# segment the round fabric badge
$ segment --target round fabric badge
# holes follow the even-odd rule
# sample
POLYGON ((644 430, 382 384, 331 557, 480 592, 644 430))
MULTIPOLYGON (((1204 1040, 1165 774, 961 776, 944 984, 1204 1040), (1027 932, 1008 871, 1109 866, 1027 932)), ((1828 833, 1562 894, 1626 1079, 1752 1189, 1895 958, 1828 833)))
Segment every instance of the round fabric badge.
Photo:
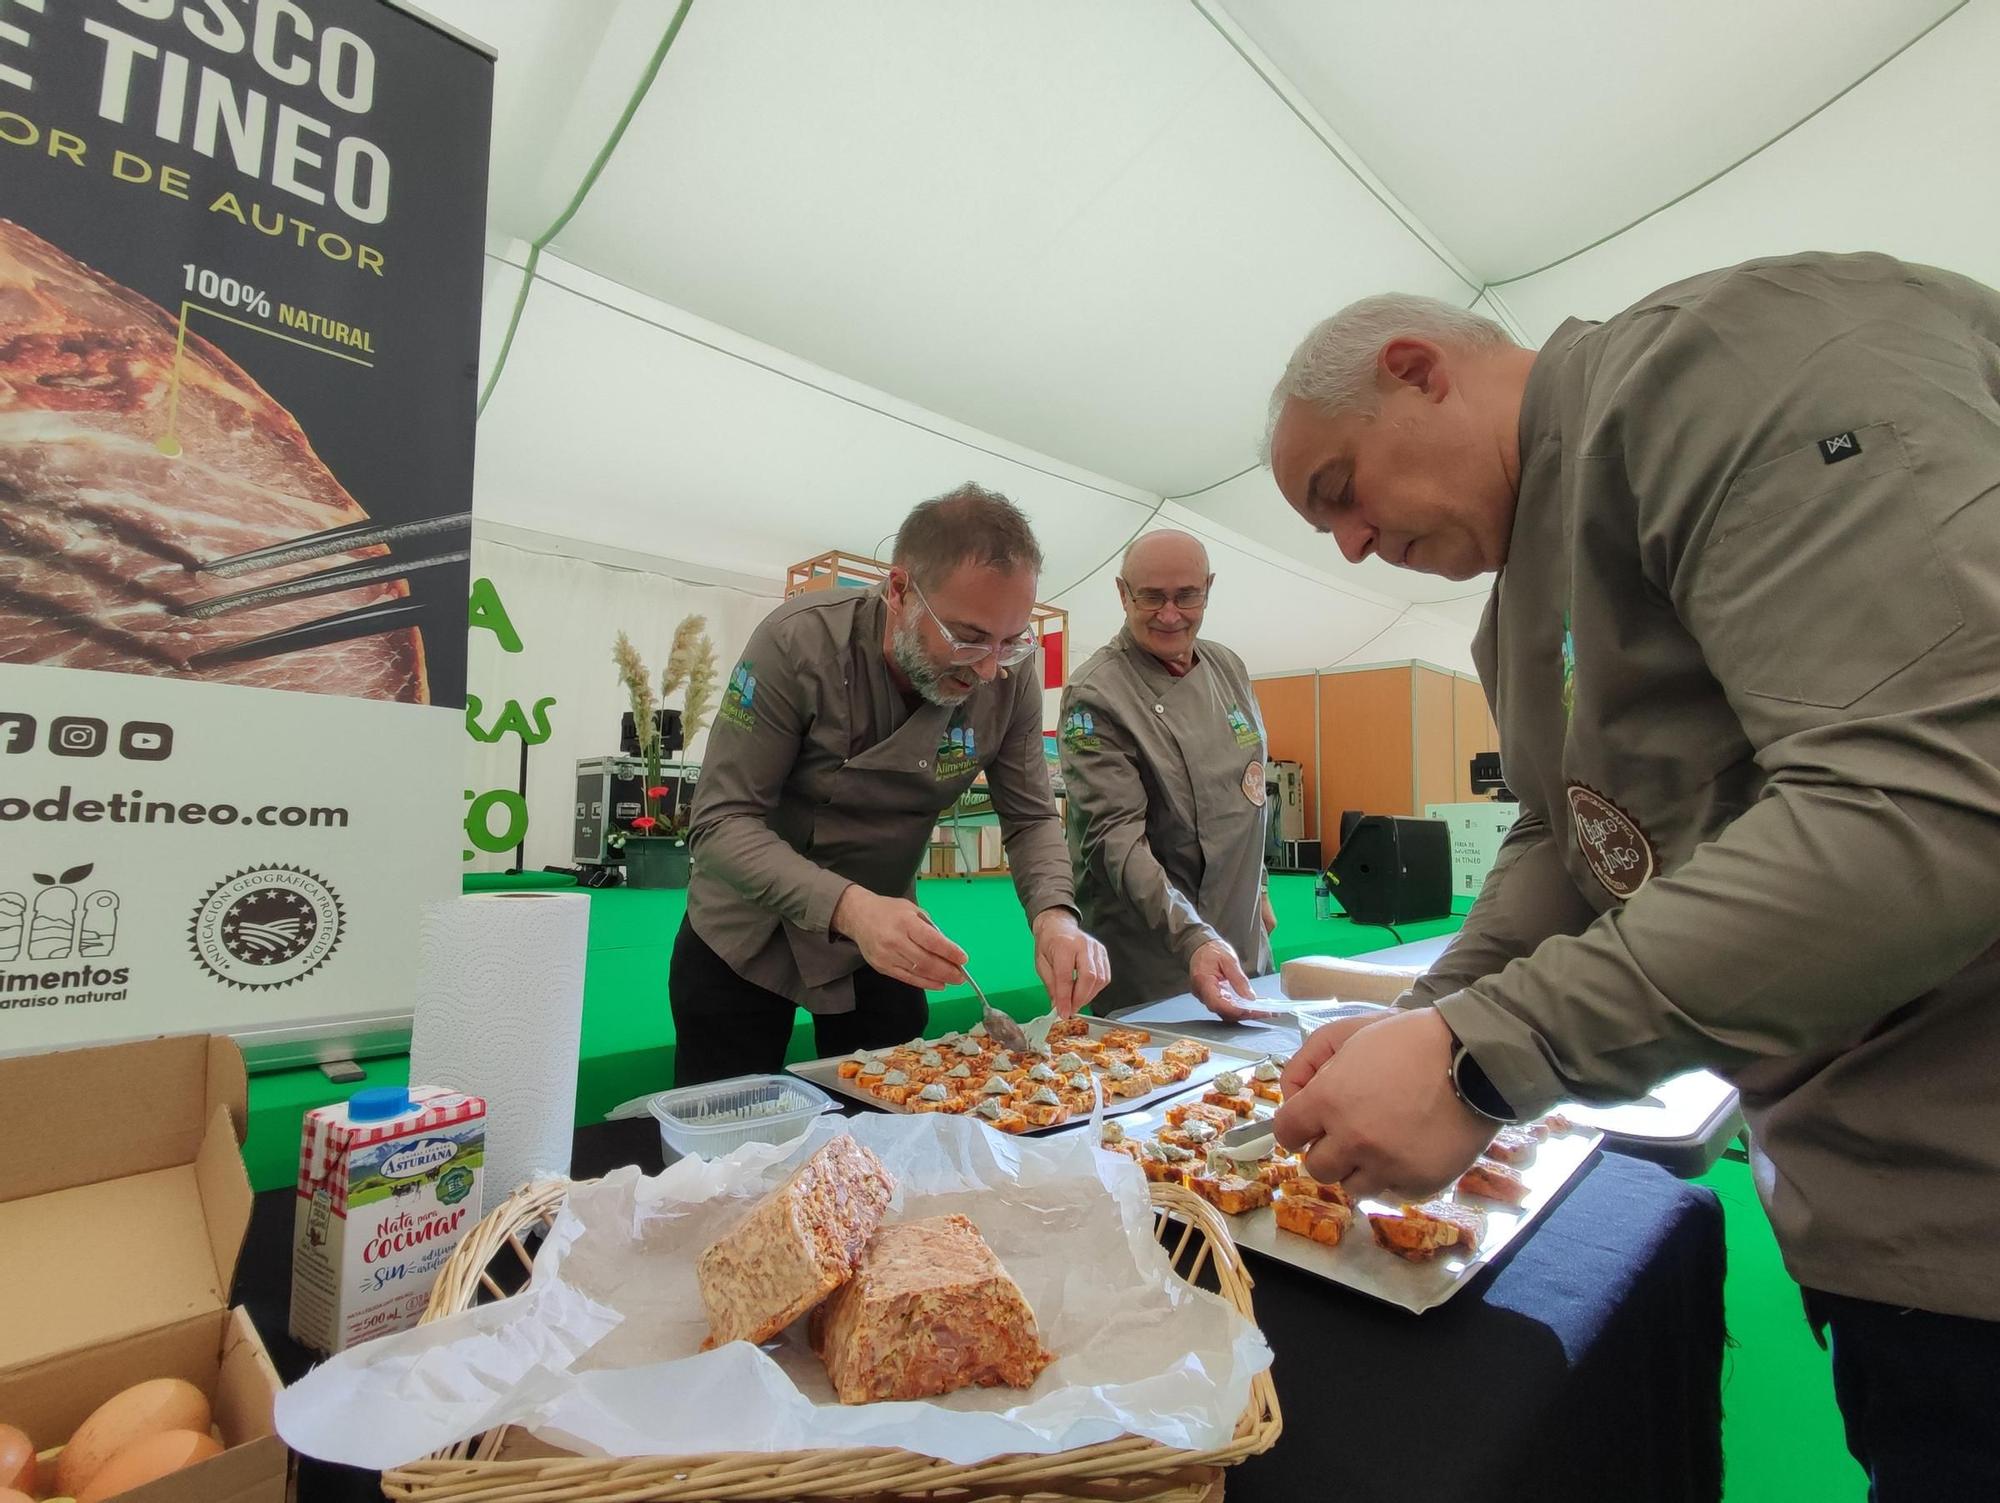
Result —
POLYGON ((1266 803, 1267 793, 1265 770, 1265 764, 1261 759, 1250 762, 1243 775, 1242 790, 1246 798, 1254 805, 1261 807, 1266 803))
POLYGON ((1607 890, 1620 899, 1629 899, 1643 887, 1656 870, 1656 854, 1652 843, 1635 820, 1610 799, 1583 784, 1572 783, 1567 790, 1578 847, 1594 875, 1607 890))

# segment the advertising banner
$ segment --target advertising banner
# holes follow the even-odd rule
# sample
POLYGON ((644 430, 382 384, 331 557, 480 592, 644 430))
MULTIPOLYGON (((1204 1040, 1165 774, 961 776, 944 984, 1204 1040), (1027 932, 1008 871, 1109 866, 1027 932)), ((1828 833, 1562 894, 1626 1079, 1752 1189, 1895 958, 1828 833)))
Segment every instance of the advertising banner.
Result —
POLYGON ((0 1027, 0 1053, 162 1032, 235 1031, 408 1009, 422 904, 457 890, 469 541, 491 58, 385 0, 0 0, 0 1027))

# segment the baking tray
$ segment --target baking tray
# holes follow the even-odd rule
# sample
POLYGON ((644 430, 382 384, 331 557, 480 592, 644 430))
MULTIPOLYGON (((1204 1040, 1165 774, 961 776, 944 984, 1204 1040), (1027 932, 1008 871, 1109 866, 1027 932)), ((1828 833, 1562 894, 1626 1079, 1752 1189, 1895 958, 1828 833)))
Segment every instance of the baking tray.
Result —
MULTIPOLYGON (((1377 1246, 1365 1221, 1366 1211, 1394 1212, 1398 1204, 1370 1199, 1358 1202, 1355 1222, 1335 1248, 1278 1229, 1273 1210, 1266 1208, 1226 1218, 1238 1246, 1419 1315, 1450 1300, 1524 1234, 1598 1152, 1601 1133, 1580 1126, 1567 1136, 1554 1136, 1537 1147, 1530 1162, 1518 1166, 1531 1191, 1519 1209, 1469 1196, 1464 1200, 1486 1212, 1486 1228, 1476 1255, 1457 1250, 1427 1263, 1410 1263, 1377 1246)), ((1146 1136, 1166 1121, 1164 1105, 1121 1122, 1128 1136, 1146 1136)), ((1256 1117, 1267 1119, 1275 1108, 1261 1102, 1256 1117)))
MULTIPOLYGON (((1203 1040, 1210 1050, 1210 1059, 1193 1070, 1187 1080, 1160 1086, 1143 1096, 1120 1100, 1103 1094, 1103 1116, 1121 1116, 1158 1107, 1208 1083, 1216 1075, 1228 1069, 1250 1066, 1270 1056, 1264 1053, 1203 1040)), ((788 1065, 788 1071, 831 1093, 873 1109, 910 1115, 907 1107, 880 1100, 837 1073, 844 1055, 788 1065)), ((1087 1016, 1083 1020, 1091 1036, 1100 1036, 1111 1031, 1147 1027, 1087 1016)), ((1163 1046, 1183 1036, 1170 1031, 1146 1028, 1155 1041, 1141 1048, 1141 1053, 1156 1060, 1163 1046)), ((1029 1130, 1022 1137, 1067 1131, 1087 1126, 1089 1117, 1077 1114, 1062 1124, 1029 1130)))
MULTIPOLYGON (((1738 1092, 1726 1079, 1702 1069, 1666 1080, 1638 1101, 1602 1107, 1565 1101, 1556 1108, 1578 1124, 1601 1132, 1605 1150, 1657 1162, 1679 1178, 1693 1179, 1708 1171, 1744 1126, 1738 1092)), ((1166 1002, 1124 1011, 1119 1020, 1162 1034, 1183 1034, 1216 1046, 1226 1041, 1237 1048, 1263 1048, 1276 1055, 1295 1051, 1304 1037, 1326 1023, 1346 1017, 1391 1011, 1385 1004, 1327 1000, 1307 1002, 1271 1001, 1271 1006, 1288 1010, 1278 1022, 1231 1025, 1209 1015, 1190 999, 1170 999, 1166 1002)), ((1277 978, 1265 976, 1254 983, 1260 989, 1277 978)))

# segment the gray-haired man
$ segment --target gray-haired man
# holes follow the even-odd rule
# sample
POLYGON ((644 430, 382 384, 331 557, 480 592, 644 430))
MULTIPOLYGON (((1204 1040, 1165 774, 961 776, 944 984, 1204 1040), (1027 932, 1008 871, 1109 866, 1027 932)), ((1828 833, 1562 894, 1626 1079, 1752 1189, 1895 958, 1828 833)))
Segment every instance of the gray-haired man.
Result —
POLYGON ((1032 924, 1037 969, 1056 1006, 1069 1011, 1091 999, 1109 978, 1104 949, 1081 930, 1043 749, 1041 687, 1030 624, 1042 556, 1025 516, 1006 498, 970 484, 914 508, 898 535, 887 580, 876 589, 811 592, 786 601, 757 628, 717 712, 692 813, 690 903, 670 964, 670 993, 677 1034, 677 1082, 685 1084, 781 1068, 798 1006, 811 1012, 822 1056, 899 1042, 921 1032, 929 1014, 924 991, 963 982, 966 956, 912 900, 913 882, 937 817, 985 770, 1018 894, 1032 924))
POLYGON ((1274 397, 1273 472, 1289 504, 1345 552, 1454 578, 1501 569, 1474 651, 1523 811, 1456 943, 1387 1021, 1315 1033, 1289 1070, 1278 1138, 1312 1148, 1312 1172, 1361 1189, 1427 1190, 1459 1173, 1503 1119, 1538 1114, 1559 1098, 1634 1099, 1664 1077, 1699 1065, 1727 1070, 1743 1092, 1764 1203, 1817 1326, 1832 1325, 1836 1392, 1876 1499, 2000 1495, 2000 1453, 1988 1415, 2000 1357, 2000 1120, 2000 674, 2000 294, 1956 275, 1875 255, 1802 255, 1745 264, 1668 287, 1602 324, 1568 322, 1534 353, 1462 310, 1407 297, 1358 303, 1307 337, 1274 397))
POLYGON ((1214 578, 1204 546, 1191 533, 1164 529, 1143 534, 1127 548, 1116 583, 1128 624, 1073 675, 1064 695, 1059 733, 1073 872, 1085 922, 1107 944, 1115 975, 1099 1004, 1108 1009, 1150 1002, 1188 990, 1224 1019, 1246 1017, 1255 1006, 1249 978, 1273 969, 1268 934, 1276 922, 1265 890, 1266 748, 1259 709, 1244 664, 1230 649, 1199 635, 1214 578))

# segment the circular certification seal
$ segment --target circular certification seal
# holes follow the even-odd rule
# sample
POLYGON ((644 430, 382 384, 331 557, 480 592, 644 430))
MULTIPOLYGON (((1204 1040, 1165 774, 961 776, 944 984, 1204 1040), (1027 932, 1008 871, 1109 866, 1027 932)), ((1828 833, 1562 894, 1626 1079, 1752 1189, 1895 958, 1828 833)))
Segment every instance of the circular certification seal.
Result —
POLYGON ((1572 783, 1567 790, 1578 847, 1590 869, 1604 887, 1619 899, 1629 899, 1643 887, 1657 869, 1654 846, 1635 820, 1610 799, 1583 784, 1572 783))
POLYGON ((440 1176, 437 1183, 437 1195, 441 1204, 453 1205, 466 1198, 473 1188, 473 1175, 469 1169, 461 1166, 447 1169, 440 1176))
POLYGON ((199 903, 190 927, 190 944, 205 970, 225 984, 246 989, 278 988, 297 982, 321 967, 338 947, 345 917, 338 896, 323 879, 302 869, 276 864, 249 868, 215 884, 199 903))
POLYGON ((1254 805, 1260 807, 1264 806, 1267 798, 1266 775, 1265 763, 1261 759, 1252 761, 1245 770, 1242 781, 1242 790, 1246 798, 1254 805))

